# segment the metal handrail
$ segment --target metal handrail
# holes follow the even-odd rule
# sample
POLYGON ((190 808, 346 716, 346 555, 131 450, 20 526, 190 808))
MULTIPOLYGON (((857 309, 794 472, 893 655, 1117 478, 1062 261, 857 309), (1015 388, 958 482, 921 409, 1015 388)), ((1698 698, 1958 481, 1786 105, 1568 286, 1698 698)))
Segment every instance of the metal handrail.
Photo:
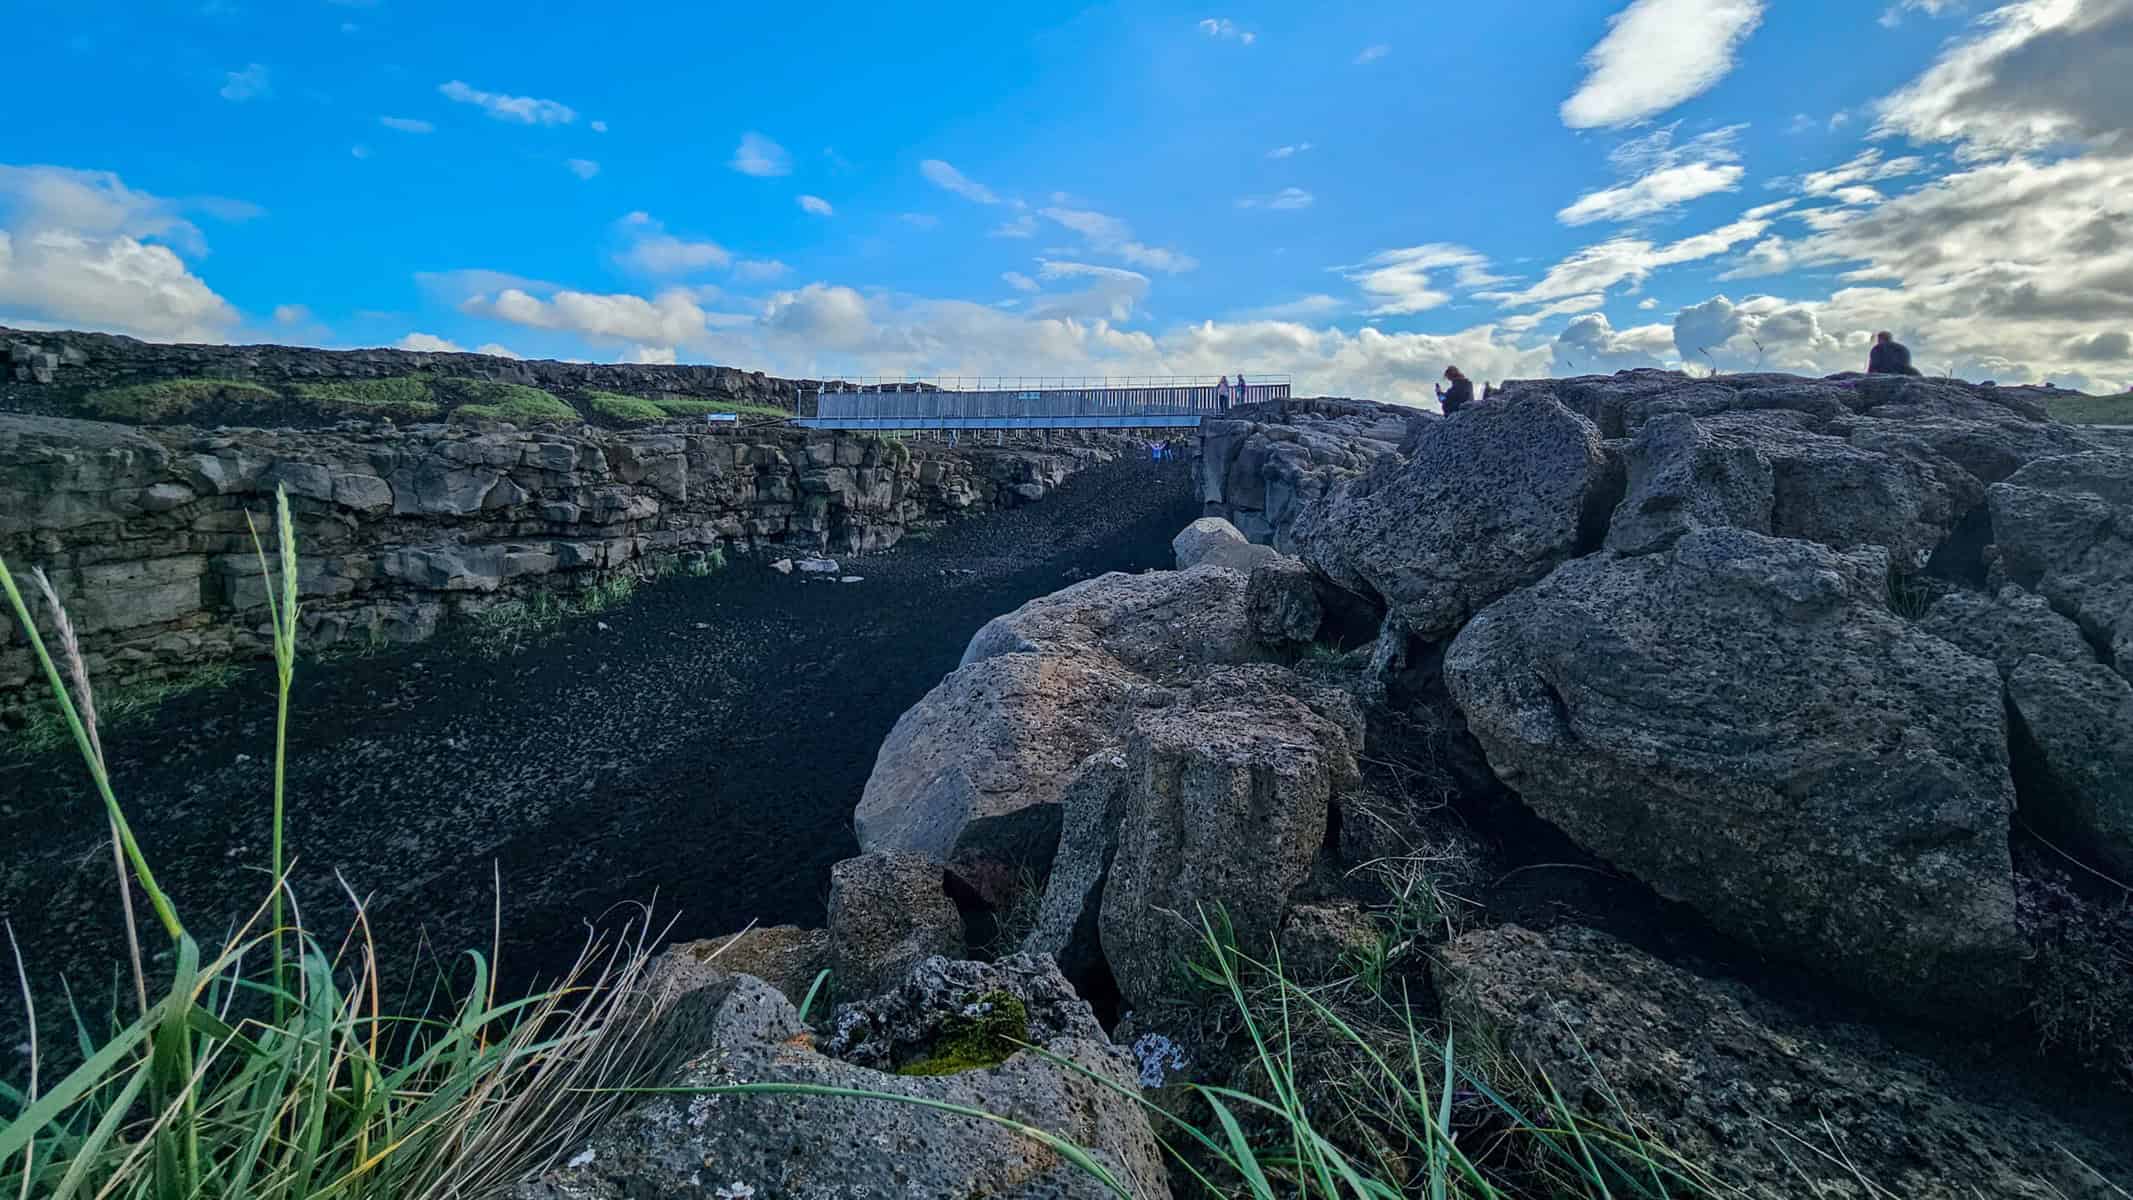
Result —
MULTIPOLYGON (((1044 376, 986 377, 915 376, 854 377, 823 381, 815 388, 817 394, 891 389, 916 391, 971 392, 1150 389, 1213 387, 1226 381, 1234 387, 1240 376, 1044 376)), ((1245 372, 1241 377, 1250 385, 1285 385, 1293 383, 1290 374, 1245 372)))

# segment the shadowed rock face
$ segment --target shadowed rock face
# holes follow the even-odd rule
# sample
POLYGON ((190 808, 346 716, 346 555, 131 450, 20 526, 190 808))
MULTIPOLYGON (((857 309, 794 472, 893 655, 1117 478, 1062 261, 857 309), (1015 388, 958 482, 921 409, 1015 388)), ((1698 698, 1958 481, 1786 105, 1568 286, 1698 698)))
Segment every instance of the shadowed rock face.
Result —
POLYGON ((1206 515, 1226 518, 1251 541, 1294 553, 1288 531, 1303 508, 1341 480, 1360 474, 1376 462, 1394 458, 1417 426, 1437 418, 1420 410, 1364 401, 1291 400, 1282 413, 1267 411, 1204 424, 1196 470, 1206 515))
MULTIPOLYGON (((475 611, 536 590, 585 588, 605 574, 662 558, 777 544, 843 553, 885 549, 910 529, 963 512, 1010 507, 1047 492, 1084 466, 1117 457, 1108 440, 1054 451, 905 446, 784 429, 741 434, 662 431, 611 433, 581 427, 476 431, 454 426, 350 426, 314 431, 148 429, 0 412, 0 551, 15 567, 45 566, 88 642, 92 672, 102 687, 121 687, 262 649, 265 599, 246 517, 253 513, 270 537, 275 488, 288 491, 302 559, 298 578, 305 644, 320 649, 344 640, 406 642, 428 638, 450 613, 475 611)), ((33 694, 30 656, 0 617, 0 716, 20 707, 33 694)))
POLYGON ((1567 925, 1543 934, 1509 926, 1467 934, 1443 949, 1434 972, 1455 1026, 1489 1039, 1530 1070, 1543 1073, 1572 1108, 1612 1128, 1628 1123, 1661 1141, 1684 1160, 1761 1200, 1789 1200, 1804 1195, 1952 1200, 1977 1196, 2098 1200, 2119 1194, 2103 1181, 2133 1177, 2123 1144, 2111 1146, 2016 1099, 1965 1096, 1928 1061, 1897 1051, 1861 1027, 1810 1024, 1734 985, 1697 978, 1601 934, 1567 925))
POLYGON ((1999 683, 1991 665, 1902 621, 1885 608, 1886 553, 1876 548, 1841 554, 1811 543, 1722 528, 1691 533, 1662 555, 1587 557, 1487 609, 1461 633, 1445 657, 1445 679, 1496 771, 1538 814, 1662 893, 1690 904, 1724 930, 1923 1015, 1995 1012, 2013 993, 2020 960, 2007 835, 2014 800, 1999 683))

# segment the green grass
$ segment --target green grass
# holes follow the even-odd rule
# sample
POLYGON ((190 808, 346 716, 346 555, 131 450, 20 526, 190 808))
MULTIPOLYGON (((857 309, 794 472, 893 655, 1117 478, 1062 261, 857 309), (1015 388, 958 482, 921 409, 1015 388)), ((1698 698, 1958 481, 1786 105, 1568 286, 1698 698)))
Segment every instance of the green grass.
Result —
POLYGON ((2051 415, 2059 420, 2071 423, 2133 425, 2133 392, 2113 396, 2097 397, 2085 396, 2052 400, 2047 404, 2051 415))
POLYGON ((671 418, 700 419, 705 413, 733 413, 744 419, 784 420, 795 415, 789 410, 777 406, 754 403, 696 398, 663 398, 650 400, 671 418))
POLYGON ((183 417, 200 405, 217 401, 264 405, 275 404, 281 397, 269 387, 243 381, 207 378, 180 378, 93 391, 82 398, 81 407, 91 416, 101 419, 137 422, 165 421, 183 417))
POLYGON ((423 376, 410 375, 377 379, 337 381, 299 384, 293 389, 300 400, 325 411, 361 417, 419 421, 435 418, 444 407, 436 401, 431 380, 423 376))
POLYGON ((503 421, 518 425, 580 421, 579 413, 547 391, 523 385, 484 381, 459 380, 451 383, 449 390, 464 401, 450 413, 453 421, 478 419, 503 421))
POLYGON ((581 397, 585 406, 594 415, 625 424, 652 424, 672 419, 669 413, 650 399, 606 391, 592 390, 582 393, 581 397))
MULTIPOLYGON (((164 702, 191 692, 228 686, 243 672, 239 664, 228 660, 207 664, 177 676, 116 689, 99 701, 97 714, 103 728, 124 728, 154 714, 164 702)), ((34 706, 26 723, 14 736, 11 746, 23 754, 40 754, 68 743, 73 738, 60 705, 54 700, 34 706)))
POLYGON ((635 576, 617 571, 584 590, 567 596, 554 591, 540 591, 525 599, 507 601, 477 613, 472 617, 472 644, 479 653, 496 658, 542 640, 568 619, 594 615, 629 601, 639 584, 635 576))

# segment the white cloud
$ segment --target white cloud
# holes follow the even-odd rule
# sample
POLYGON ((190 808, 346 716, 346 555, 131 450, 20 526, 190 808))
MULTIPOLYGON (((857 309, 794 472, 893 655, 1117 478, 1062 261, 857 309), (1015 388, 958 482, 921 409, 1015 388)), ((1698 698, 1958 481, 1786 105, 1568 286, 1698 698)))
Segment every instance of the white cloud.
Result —
POLYGON ((762 134, 751 131, 743 135, 729 164, 734 170, 747 175, 759 177, 774 177, 788 175, 791 170, 790 154, 780 145, 762 134))
POLYGON ((733 260, 731 252, 717 243, 707 240, 686 240, 667 233, 661 223, 643 212, 632 212, 617 223, 617 229, 629 244, 617 258, 623 265, 650 275, 680 275, 729 266, 733 260))
POLYGON ((640 344, 633 344, 626 349, 617 361, 627 363, 653 365, 674 365, 678 360, 676 347, 671 346, 651 346, 640 344))
POLYGON ((1648 297, 1639 302, 1637 308, 1641 311, 1651 311, 1655 310, 1660 306, 1658 300, 1654 298, 1648 297))
POLYGON ((460 303, 463 312, 533 328, 571 332, 593 339, 620 340, 656 345, 680 344, 702 337, 710 322, 689 288, 671 288, 649 298, 628 294, 598 294, 564 290, 543 299, 517 288, 507 288, 492 295, 475 295, 460 303))
POLYGON ((425 332, 410 332, 394 344, 398 349, 422 352, 464 352, 464 348, 450 340, 425 332))
POLYGON ((1563 122, 1573 128, 1621 127, 1655 116, 1712 88, 1733 69, 1739 48, 1761 23, 1766 0, 1635 0, 1610 20, 1609 33, 1586 55, 1587 76, 1579 90, 1560 107, 1563 122))
POLYGON ((1018 291, 1031 292, 1038 291, 1041 285, 1035 280, 1029 276, 1020 272, 1010 271, 1002 273, 1001 279, 1018 291))
POLYGON ((609 126, 607 122, 603 120, 595 120, 590 122, 589 127, 594 133, 603 134, 609 132, 609 126))
POLYGON ((1277 160, 1290 158, 1297 154, 1310 151, 1313 147, 1312 143, 1308 141, 1280 146, 1270 150, 1266 154, 1266 158, 1277 160))
POLYGON ((0 315, 0 322, 114 330, 158 341, 224 341, 239 319, 236 310, 189 270, 179 253, 202 256, 208 249, 200 229, 180 214, 188 207, 236 221, 258 214, 257 207, 216 197, 177 201, 130 189, 115 173, 44 166, 0 166, 0 315))
POLYGON ((94 238, 56 229, 17 235, 0 231, 0 313, 10 325, 31 322, 67 327, 113 330, 152 340, 223 342, 238 319, 236 311, 189 270, 171 249, 125 236, 94 238))
POLYGON ((1140 273, 1118 268, 1060 260, 1040 260, 1039 276, 1044 282, 1076 284, 1075 290, 1042 294, 1031 301, 1030 311, 1034 316, 1099 319, 1116 322, 1128 320, 1150 289, 1150 279, 1140 273))
POLYGON ((565 165, 571 173, 584 180, 590 180, 600 172, 600 165, 596 161, 579 158, 572 158, 567 160, 565 165))
POLYGON ((1963 0, 1898 0, 1882 12, 1879 22, 1884 28, 1896 28, 1901 24, 1904 13, 1913 11, 1922 12, 1931 17, 1940 17, 1958 10, 1963 0))
POLYGON ((1965 156, 2037 150, 2073 142, 2122 147, 2133 141, 2133 0, 2016 0, 1988 13, 1971 36, 1951 46, 1924 75, 1880 104, 1877 133, 1897 134, 1922 142, 1957 142, 1965 156))
POLYGON ((1804 195, 1817 197, 1832 196, 1844 189, 1866 183, 1887 181, 1917 174, 1927 167, 1926 159, 1911 155, 1887 160, 1879 149, 1868 148, 1838 167, 1806 173, 1796 181, 1784 180, 1778 182, 1794 187, 1804 195))
POLYGON ((989 188, 967 177, 950 164, 940 159, 927 159, 919 165, 922 176, 934 185, 980 204, 991 205, 1000 203, 1000 197, 989 188))
POLYGON ((226 100, 241 102, 270 94, 271 89, 267 68, 259 63, 251 63, 241 70, 227 73, 219 94, 226 100))
POLYGON ((1743 218, 1728 225, 1661 245, 1639 237, 1619 237, 1578 250, 1552 267, 1538 283, 1521 290, 1476 294, 1511 307, 1542 304, 1574 296, 1607 292, 1620 284, 1640 285, 1652 273, 1662 267, 1713 258, 1760 236, 1770 227, 1767 219, 1743 218))
POLYGON ((1557 214, 1559 222, 1574 226, 1603 221, 1626 221, 1669 212, 1686 203, 1706 196, 1737 190, 1744 173, 1733 145, 1743 126, 1734 125, 1707 132, 1676 145, 1674 138, 1678 123, 1623 142, 1610 152, 1610 162, 1629 182, 1589 192, 1557 214))
POLYGON ((439 86, 438 91, 448 99, 478 106, 494 119, 531 125, 560 125, 575 122, 577 115, 573 109, 557 101, 482 91, 458 80, 452 80, 439 86))
POLYGON ((1278 321, 1297 321, 1323 317, 1343 310, 1348 306, 1336 297, 1321 293, 1303 295, 1293 300, 1265 306, 1250 311, 1246 316, 1253 320, 1278 321))
POLYGON ((414 134, 427 134, 433 132, 435 127, 431 122, 419 119, 387 116, 380 116, 380 125, 402 132, 414 134))
POLYGON ((1233 40, 1245 45, 1252 45, 1256 40, 1256 34, 1242 29, 1226 18, 1207 18, 1197 22, 1197 28, 1206 36, 1219 40, 1233 40))
POLYGON ((1375 44, 1365 48, 1356 55, 1354 61, 1355 65, 1364 65, 1382 59, 1391 52, 1391 46, 1384 44, 1375 44))
POLYGON ((1036 217, 1030 213, 1024 212, 990 230, 988 236, 994 237, 1023 239, 1034 237, 1038 229, 1036 217))
POLYGON ((1663 366, 1674 340, 1672 327, 1661 323, 1615 331, 1604 314, 1593 312, 1577 317, 1568 323, 1553 345, 1554 369, 1561 374, 1600 374, 1641 367, 1663 366))
POLYGON ((277 323, 287 325, 304 323, 311 320, 312 314, 306 306, 299 304, 284 304, 276 307, 273 311, 273 317, 277 323))
POLYGON ((1315 197, 1309 191, 1292 186, 1271 194, 1240 197, 1237 201, 1237 207, 1246 209, 1259 208, 1288 211, 1306 209, 1314 203, 1315 197))
POLYGON ((1701 162, 1660 169, 1631 183, 1588 193, 1556 214, 1561 223, 1574 226, 1601 221, 1622 221, 1664 212, 1701 197, 1737 190, 1745 169, 1738 165, 1701 162))
POLYGON ((1404 315, 1427 311, 1452 299, 1439 282, 1440 276, 1448 272, 1459 287, 1471 289, 1489 286, 1502 281, 1489 272, 1489 259, 1475 251, 1459 245, 1436 243, 1380 252, 1353 266, 1337 268, 1373 302, 1370 315, 1404 315))
POLYGON ((1051 207, 1040 210, 1042 216, 1079 234, 1089 248, 1100 253, 1113 255, 1133 265, 1170 273, 1190 271, 1197 268, 1198 260, 1174 250, 1146 245, 1133 239, 1132 232, 1126 222, 1099 212, 1061 207, 1051 207))
POLYGON ((510 359, 520 359, 524 356, 504 345, 492 341, 478 346, 474 352, 479 354, 510 359))
POLYGON ((734 263, 732 273, 735 279, 744 282, 768 282, 782 277, 791 270, 786 263, 773 259, 764 260, 748 259, 734 263))
POLYGON ((914 212, 906 212, 898 214, 898 219, 904 223, 918 229, 929 230, 939 227, 940 221, 938 217, 930 214, 914 212))
POLYGON ((797 203, 803 210, 813 215, 828 217, 834 214, 833 206, 827 201, 821 197, 809 194, 804 194, 797 197, 797 203))

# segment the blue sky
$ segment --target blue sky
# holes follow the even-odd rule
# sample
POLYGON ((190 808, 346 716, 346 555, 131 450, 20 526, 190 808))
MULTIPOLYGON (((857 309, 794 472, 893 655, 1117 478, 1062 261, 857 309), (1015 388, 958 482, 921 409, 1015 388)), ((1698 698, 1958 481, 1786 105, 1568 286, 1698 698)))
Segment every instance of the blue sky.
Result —
POLYGON ((9 27, 38 33, 1 78, 0 324, 109 329, 159 339, 486 348, 530 356, 718 362, 788 374, 1292 372, 1304 390, 1419 400, 1448 361, 1483 379, 1673 363, 1824 371, 1855 367, 1873 326, 1898 328, 1931 369, 2115 390, 2133 376, 2133 253, 2113 231, 2130 207, 2133 0, 1633 0, 1533 0, 1515 5, 934 5, 885 16, 881 5, 417 4, 409 0, 11 0, 9 27))

